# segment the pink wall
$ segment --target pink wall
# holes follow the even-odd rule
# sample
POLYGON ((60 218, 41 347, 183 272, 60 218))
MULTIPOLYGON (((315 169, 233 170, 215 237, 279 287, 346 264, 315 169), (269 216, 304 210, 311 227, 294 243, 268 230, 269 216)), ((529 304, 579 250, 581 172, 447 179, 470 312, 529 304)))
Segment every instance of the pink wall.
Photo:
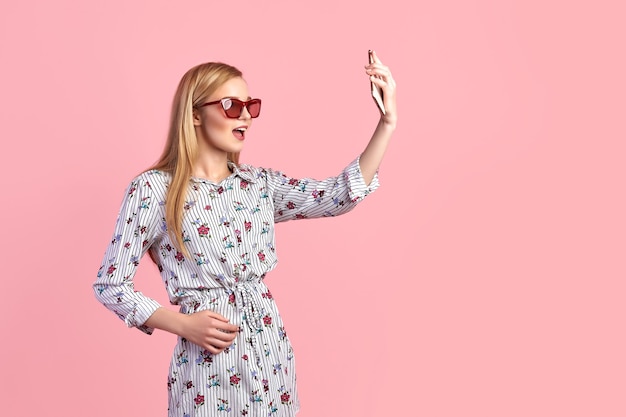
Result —
MULTIPOLYGON (((382 188, 347 217, 278 226, 279 268, 266 279, 281 307, 297 356, 303 417, 376 416, 626 416, 625 272, 626 82, 624 7, 620 1, 323 1, 310 2, 110 1, 5 1, 0 7, 0 127, 2 131, 2 301, 0 308, 3 368, 0 389, 2 416, 165 416, 165 378, 174 336, 161 332, 149 337, 128 328, 96 302, 90 290, 128 181, 157 158, 163 144, 172 94, 180 77, 192 65, 217 59, 243 68, 252 94, 264 98, 264 113, 249 134, 243 161, 281 169, 293 175, 324 176, 334 174, 362 150, 378 118, 363 71, 367 48, 374 48, 394 72, 398 84, 400 124, 381 171, 382 188), (300 262, 317 253, 316 262, 300 262)), ((154 267, 144 263, 136 285, 163 303, 166 296, 154 267)))

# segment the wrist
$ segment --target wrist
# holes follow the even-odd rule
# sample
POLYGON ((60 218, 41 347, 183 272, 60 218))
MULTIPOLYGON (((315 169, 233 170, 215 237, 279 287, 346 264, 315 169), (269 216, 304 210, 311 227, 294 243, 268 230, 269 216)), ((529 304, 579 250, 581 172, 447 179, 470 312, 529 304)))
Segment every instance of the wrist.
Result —
POLYGON ((396 129, 397 123, 397 118, 393 117, 394 118, 383 116, 382 115, 379 122, 379 126, 384 129, 392 132, 396 129))
POLYGON ((150 317, 145 324, 151 327, 169 332, 170 333, 183 337, 182 335, 186 330, 188 315, 173 311, 163 307, 159 307, 150 317))
POLYGON ((171 332, 181 337, 185 337, 184 335, 186 334, 188 322, 190 317, 189 315, 178 312, 172 312, 177 315, 173 321, 173 327, 171 332))

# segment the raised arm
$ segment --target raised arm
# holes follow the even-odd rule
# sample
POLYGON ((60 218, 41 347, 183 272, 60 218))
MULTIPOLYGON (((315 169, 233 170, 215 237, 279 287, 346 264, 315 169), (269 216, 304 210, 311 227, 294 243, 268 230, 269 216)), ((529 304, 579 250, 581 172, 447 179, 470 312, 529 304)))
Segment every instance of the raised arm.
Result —
POLYGON ((373 54, 374 62, 365 66, 366 73, 370 76, 371 81, 382 88, 385 110, 385 114, 381 114, 379 122, 368 144, 362 154, 359 161, 360 165, 361 173, 366 184, 369 184, 375 176, 396 126, 397 121, 396 98, 396 84, 388 67, 382 64, 375 52, 373 54))

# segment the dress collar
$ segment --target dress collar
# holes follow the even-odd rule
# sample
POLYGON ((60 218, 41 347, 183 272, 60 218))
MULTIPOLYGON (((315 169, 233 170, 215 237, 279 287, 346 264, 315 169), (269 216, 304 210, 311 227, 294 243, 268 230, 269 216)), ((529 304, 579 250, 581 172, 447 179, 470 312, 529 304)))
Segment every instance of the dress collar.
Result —
POLYGON ((248 182, 252 183, 256 182, 256 178, 251 171, 249 167, 245 165, 241 166, 237 166, 234 162, 228 161, 228 165, 234 175, 238 176, 242 179, 248 182))
MULTIPOLYGON (((248 166, 244 165, 237 166, 234 162, 228 160, 228 166, 231 172, 231 174, 222 181, 222 182, 237 176, 243 180, 250 183, 256 183, 256 178, 248 166)), ((196 177, 192 176, 191 180, 195 182, 208 183, 214 183, 209 180, 204 178, 196 177)))

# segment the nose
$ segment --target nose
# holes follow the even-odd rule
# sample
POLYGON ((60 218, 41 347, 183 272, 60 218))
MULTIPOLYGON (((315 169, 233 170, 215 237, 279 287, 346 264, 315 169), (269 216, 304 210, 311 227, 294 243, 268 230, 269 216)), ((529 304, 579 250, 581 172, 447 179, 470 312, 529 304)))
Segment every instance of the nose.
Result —
POLYGON ((239 119, 249 120, 252 118, 248 110, 247 106, 243 106, 239 119))

